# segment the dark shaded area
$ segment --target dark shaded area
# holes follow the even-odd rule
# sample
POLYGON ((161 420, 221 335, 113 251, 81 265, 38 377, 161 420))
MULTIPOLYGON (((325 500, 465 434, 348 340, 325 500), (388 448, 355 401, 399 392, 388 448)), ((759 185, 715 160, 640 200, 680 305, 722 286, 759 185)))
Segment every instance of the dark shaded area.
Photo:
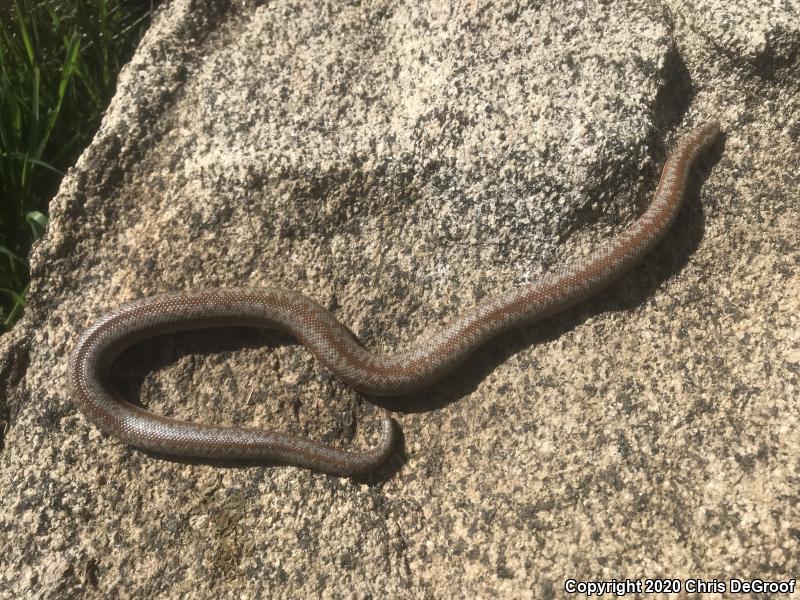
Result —
POLYGON ((798 64, 798 56, 800 56, 800 39, 795 32, 788 31, 778 25, 767 38, 763 52, 758 55, 755 60, 755 66, 760 76, 767 80, 775 80, 778 74, 790 68, 793 70, 793 78, 800 74, 800 64, 798 64))
POLYGON ((4 448, 4 441, 13 421, 13 416, 16 410, 16 405, 9 404, 8 399, 9 395, 8 390, 19 386, 27 370, 30 358, 29 353, 30 341, 26 340, 10 346, 0 362, 0 391, 5 392, 0 394, 0 453, 4 448))
MULTIPOLYGON (((656 128, 654 135, 675 129, 682 121, 690 106, 695 94, 692 86, 690 73, 681 55, 673 43, 667 53, 661 76, 662 82, 657 92, 651 116, 656 128)), ((651 149, 663 148, 663 144, 659 138, 649 140, 651 149)))
POLYGON ((219 327, 156 335, 135 343, 123 351, 109 368, 106 385, 117 392, 129 402, 144 409, 148 409, 140 400, 143 385, 150 374, 170 367, 186 357, 197 354, 208 355, 222 355, 235 353, 246 349, 265 348, 273 348, 297 343, 293 338, 284 332, 242 327, 219 327))

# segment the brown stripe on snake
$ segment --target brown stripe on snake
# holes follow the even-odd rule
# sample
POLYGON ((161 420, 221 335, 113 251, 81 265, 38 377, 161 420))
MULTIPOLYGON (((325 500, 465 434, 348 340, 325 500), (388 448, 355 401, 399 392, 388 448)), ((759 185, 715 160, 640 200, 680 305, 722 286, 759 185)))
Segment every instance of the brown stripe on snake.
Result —
POLYGON ((675 218, 685 193, 689 169, 699 155, 712 145, 720 130, 717 123, 707 123, 695 129, 682 138, 666 161, 653 201, 640 218, 588 257, 563 265, 532 284, 516 288, 509 293, 489 297, 406 350, 389 355, 377 355, 364 348, 331 313, 312 300, 296 292, 279 288, 247 289, 215 289, 180 292, 143 299, 121 307, 100 318, 82 334, 69 358, 68 385, 75 402, 87 417, 105 431, 134 446, 171 455, 219 459, 253 459, 286 463, 340 475, 360 474, 378 467, 390 455, 396 435, 392 420, 384 410, 379 442, 365 451, 339 449, 300 437, 269 430, 196 424, 160 416, 129 403, 104 384, 107 369, 119 353, 136 341, 163 333, 214 326, 246 326, 281 329, 295 336, 331 371, 355 389, 374 395, 400 395, 424 388, 447 374, 485 341, 506 330, 523 326, 568 308, 599 291, 629 269, 660 240, 675 218))

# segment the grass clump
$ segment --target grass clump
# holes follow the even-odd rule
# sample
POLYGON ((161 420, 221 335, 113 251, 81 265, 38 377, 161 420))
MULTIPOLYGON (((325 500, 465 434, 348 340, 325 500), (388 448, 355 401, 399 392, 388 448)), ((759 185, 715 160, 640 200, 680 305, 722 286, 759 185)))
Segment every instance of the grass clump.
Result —
POLYGON ((117 73, 130 56, 152 11, 150 1, 114 0, 0 0, 0 331, 7 329, 18 319, 25 305, 29 275, 27 260, 31 244, 43 234, 47 225, 47 204, 56 191, 63 174, 93 137, 105 109, 114 91, 117 73))

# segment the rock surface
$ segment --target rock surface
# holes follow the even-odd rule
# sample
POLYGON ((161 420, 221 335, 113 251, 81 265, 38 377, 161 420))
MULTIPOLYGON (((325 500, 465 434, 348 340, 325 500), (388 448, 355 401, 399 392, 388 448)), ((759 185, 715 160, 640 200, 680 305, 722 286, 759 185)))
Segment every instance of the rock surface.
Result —
MULTIPOLYGON (((693 1, 548 2, 525 8, 512 3, 175 2, 163 7, 131 63, 122 71, 116 96, 94 141, 65 179, 51 208, 51 230, 34 252, 31 300, 24 320, 0 341, 0 420, 7 423, 0 451, 0 597, 396 597, 561 597, 566 579, 728 578, 790 579, 800 573, 800 240, 797 205, 800 182, 800 3, 693 1), (66 358, 80 330, 103 312, 127 300, 163 291, 208 286, 279 285, 300 290, 327 306, 370 347, 389 352, 486 295, 534 279, 553 264, 587 252, 630 222, 649 200, 665 153, 679 133, 706 119, 719 119, 726 135, 693 176, 687 204, 666 240, 619 283, 575 309, 491 342, 449 378, 422 395, 380 403, 395 410, 405 440, 384 470, 363 480, 340 479, 289 467, 168 460, 136 451, 99 432, 75 409, 66 391, 66 358)), ((347 447, 370 444, 376 407, 325 372, 303 348, 279 333, 231 329, 175 335, 139 344, 116 362, 116 387, 155 411, 188 419, 275 427, 347 447)))

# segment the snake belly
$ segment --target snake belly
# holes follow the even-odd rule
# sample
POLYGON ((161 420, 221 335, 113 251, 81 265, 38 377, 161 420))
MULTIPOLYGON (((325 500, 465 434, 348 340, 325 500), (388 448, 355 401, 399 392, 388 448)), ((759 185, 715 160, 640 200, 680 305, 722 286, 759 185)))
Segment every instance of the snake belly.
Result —
POLYGON ((126 401, 105 384, 107 369, 120 352, 137 341, 169 332, 220 326, 248 326, 283 330, 294 336, 331 371, 355 389, 368 394, 386 396, 406 394, 427 387, 450 372, 484 342, 502 332, 531 323, 572 306, 606 287, 643 257, 660 240, 673 222, 685 194, 689 170, 697 157, 715 142, 720 126, 713 122, 701 125, 682 137, 666 160, 654 198, 645 212, 630 226, 586 257, 560 266, 534 282, 484 300, 405 349, 390 355, 377 354, 363 347, 331 313, 316 302, 300 293, 280 288, 242 288, 194 290, 154 296, 126 304, 102 316, 82 333, 69 358, 68 387, 76 404, 90 421, 127 444, 168 455, 215 459, 249 459, 289 464, 338 475, 353 475, 373 470, 385 461, 391 452, 397 435, 393 420, 383 411, 379 441, 367 450, 344 450, 301 437, 270 430, 191 423, 158 415, 126 401))

